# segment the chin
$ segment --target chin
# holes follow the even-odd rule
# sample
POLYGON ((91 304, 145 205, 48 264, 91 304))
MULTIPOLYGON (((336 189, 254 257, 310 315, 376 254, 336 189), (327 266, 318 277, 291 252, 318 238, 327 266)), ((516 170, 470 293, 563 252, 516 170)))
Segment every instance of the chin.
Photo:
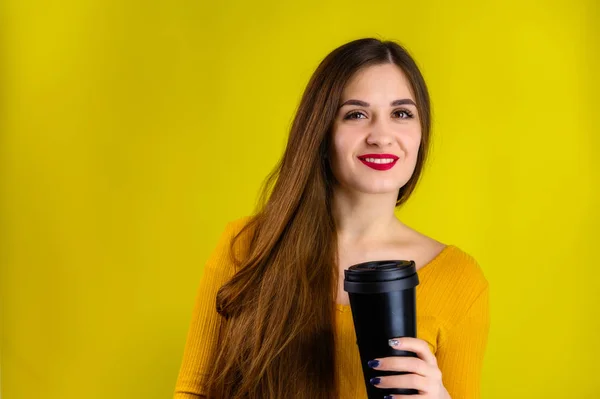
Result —
POLYGON ((399 185, 398 183, 390 184, 369 184, 355 185, 355 190, 367 194, 392 194, 397 195, 400 189, 405 184, 399 185))
POLYGON ((344 178, 340 179, 336 177, 337 182, 343 187, 348 190, 368 194, 384 194, 393 193, 397 195, 400 189, 410 180, 410 176, 399 176, 383 178, 383 177, 378 178, 371 176, 349 176, 345 180, 344 178))

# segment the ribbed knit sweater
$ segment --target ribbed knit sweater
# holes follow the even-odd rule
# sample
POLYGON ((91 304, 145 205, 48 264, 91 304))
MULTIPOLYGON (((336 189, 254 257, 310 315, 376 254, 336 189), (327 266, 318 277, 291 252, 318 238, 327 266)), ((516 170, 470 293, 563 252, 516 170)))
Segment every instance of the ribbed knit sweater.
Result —
MULTIPOLYGON (((480 381, 490 322, 489 305, 489 285, 480 267, 474 258, 454 245, 447 245, 434 259, 418 270, 419 282, 416 291, 417 315, 417 337, 427 342, 431 351, 435 354, 442 376, 443 383, 453 399, 480 399, 480 381)), ((197 399, 206 394, 203 384, 204 376, 210 372, 209 356, 217 341, 217 330, 223 318, 216 312, 215 301, 217 290, 232 277, 236 271, 230 260, 230 241, 249 219, 245 217, 228 223, 216 246, 205 265, 197 293, 183 354, 183 358, 176 383, 174 399, 197 399)), ((350 306, 336 304, 335 330, 336 356, 340 399, 367 399, 350 306)), ((239 259, 247 249, 249 243, 244 234, 233 249, 239 259)))

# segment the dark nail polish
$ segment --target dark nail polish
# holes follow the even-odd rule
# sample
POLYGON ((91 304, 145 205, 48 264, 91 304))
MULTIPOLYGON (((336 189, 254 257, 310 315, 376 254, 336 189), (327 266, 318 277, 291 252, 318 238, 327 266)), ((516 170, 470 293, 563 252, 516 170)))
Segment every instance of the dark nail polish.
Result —
POLYGON ((370 383, 373 385, 378 385, 380 383, 380 379, 379 377, 375 377, 370 379, 370 383))
POLYGON ((372 360, 368 361, 368 366, 372 368, 380 366, 378 365, 381 363, 377 360, 372 360))
POLYGON ((390 395, 386 395, 385 397, 384 395, 384 399, 392 399, 394 398, 390 395))

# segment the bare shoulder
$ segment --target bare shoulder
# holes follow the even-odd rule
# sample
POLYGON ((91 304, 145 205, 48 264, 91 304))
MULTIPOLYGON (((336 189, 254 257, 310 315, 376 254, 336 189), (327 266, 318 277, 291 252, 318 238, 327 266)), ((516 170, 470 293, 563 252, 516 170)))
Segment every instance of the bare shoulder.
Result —
POLYGON ((408 226, 404 225, 403 228, 403 241, 407 241, 412 249, 413 257, 416 263, 418 269, 428 264, 444 251, 448 246, 448 245, 440 241, 426 235, 408 226))
POLYGON ((402 239, 410 246, 418 270, 428 265, 435 264, 435 268, 428 268, 429 274, 421 274, 429 282, 421 286, 422 291, 434 296, 438 292, 445 292, 446 298, 453 298, 448 302, 453 308, 466 309, 483 293, 487 292, 489 284, 483 270, 473 255, 453 244, 446 244, 406 226, 404 230, 402 239), (434 273, 436 277, 433 279, 427 279, 434 273))

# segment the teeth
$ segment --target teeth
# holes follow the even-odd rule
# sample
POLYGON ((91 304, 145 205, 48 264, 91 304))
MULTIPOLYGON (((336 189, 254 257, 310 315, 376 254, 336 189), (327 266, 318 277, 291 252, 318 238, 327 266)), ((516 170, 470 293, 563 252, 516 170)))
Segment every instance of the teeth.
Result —
POLYGON ((386 159, 368 158, 364 158, 367 162, 381 164, 386 164, 394 162, 394 159, 386 159))

